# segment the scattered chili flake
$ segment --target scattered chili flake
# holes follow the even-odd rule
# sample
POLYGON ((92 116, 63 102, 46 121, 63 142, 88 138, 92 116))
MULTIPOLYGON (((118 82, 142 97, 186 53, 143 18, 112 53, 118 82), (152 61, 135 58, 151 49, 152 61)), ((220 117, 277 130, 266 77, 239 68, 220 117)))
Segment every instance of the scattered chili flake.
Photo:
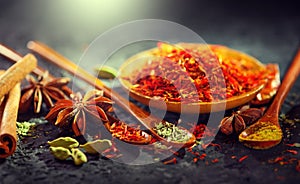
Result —
POLYGON ((193 157, 193 161, 195 164, 198 160, 199 159, 195 157, 194 159, 193 157))
POLYGON ((177 160, 174 156, 173 158, 163 161, 163 164, 167 165, 172 164, 176 164, 177 162, 177 160))
POLYGON ((210 161, 213 163, 218 163, 220 161, 218 160, 220 159, 216 158, 210 161))
POLYGON ((248 158, 248 155, 246 155, 242 157, 238 160, 240 163, 244 161, 244 160, 248 158))
POLYGON ((286 150, 286 151, 295 155, 299 153, 295 150, 286 150))
POLYGON ((194 151, 190 148, 189 148, 186 150, 195 156, 193 159, 194 164, 195 163, 199 160, 204 160, 207 155, 208 154, 204 153, 200 154, 199 152, 195 151, 194 151))
POLYGON ((276 163, 281 161, 285 158, 278 156, 280 157, 276 157, 274 160, 274 163, 276 163))
POLYGON ((287 146, 294 147, 299 147, 300 149, 300 143, 294 143, 292 144, 286 144, 287 146))
POLYGON ((219 144, 213 143, 210 143, 206 144, 202 144, 202 148, 205 149, 209 146, 213 146, 219 148, 217 149, 221 150, 221 146, 219 144))
POLYGON ((202 160, 208 155, 204 153, 202 154, 201 154, 199 158, 202 160))

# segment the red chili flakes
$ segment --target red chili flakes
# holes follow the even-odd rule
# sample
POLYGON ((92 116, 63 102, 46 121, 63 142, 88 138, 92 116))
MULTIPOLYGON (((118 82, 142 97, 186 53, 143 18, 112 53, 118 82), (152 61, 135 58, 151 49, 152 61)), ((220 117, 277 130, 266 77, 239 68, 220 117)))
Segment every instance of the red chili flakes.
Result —
POLYGON ((204 160, 206 158, 207 154, 205 153, 200 154, 199 152, 194 151, 190 148, 189 148, 186 150, 195 156, 193 159, 194 164, 195 163, 199 161, 200 160, 204 160))
POLYGON ((219 144, 213 143, 210 143, 206 144, 202 144, 202 148, 205 149, 209 146, 213 146, 219 148, 217 149, 221 150, 221 146, 219 144))
POLYGON ((198 158, 202 160, 208 155, 204 153, 202 154, 200 154, 202 155, 198 158))
POLYGON ((284 158, 282 157, 277 157, 274 159, 274 163, 278 163, 277 162, 283 161, 284 158))
POLYGON ((295 150, 285 150, 288 152, 294 154, 292 155, 297 155, 299 153, 295 150))
POLYGON ((135 128, 127 125, 126 123, 119 121, 112 123, 110 127, 110 132, 111 132, 113 137, 116 137, 121 140, 130 141, 142 141, 146 139, 147 139, 144 135, 143 137, 143 132, 138 128, 140 127, 135 128))
POLYGON ((199 160, 204 160, 207 155, 207 154, 204 153, 200 155, 196 155, 198 156, 193 158, 193 162, 195 163, 199 160))
POLYGON ((292 156, 292 158, 288 156, 279 156, 274 159, 269 160, 268 162, 272 164, 277 163, 280 165, 285 165, 295 163, 293 162, 297 161, 297 158, 293 158, 292 156))
POLYGON ((220 161, 218 160, 220 159, 216 158, 210 161, 213 163, 218 163, 220 161))
POLYGON ((240 163, 244 161, 244 160, 248 158, 248 155, 246 155, 242 157, 237 161, 240 163))
POLYGON ((163 161, 163 164, 167 165, 172 164, 176 164, 177 162, 177 160, 174 156, 173 158, 163 161))
POLYGON ((293 143, 291 144, 285 144, 288 146, 292 147, 296 147, 300 148, 300 143, 293 143))
POLYGON ((265 78, 264 71, 256 70, 257 66, 253 66, 249 63, 237 58, 225 57, 222 51, 225 47, 216 46, 211 48, 213 52, 210 49, 191 44, 183 44, 179 47, 163 43, 158 43, 158 50, 152 53, 155 58, 147 63, 149 64, 141 69, 136 75, 129 79, 133 85, 132 90, 143 95, 153 97, 160 97, 166 101, 185 102, 210 102, 213 100, 222 100, 234 96, 239 95, 251 90, 261 84, 262 78, 265 78), (224 87, 221 86, 223 82, 225 78, 224 87))
POLYGON ((204 124, 197 124, 199 125, 195 125, 189 130, 195 135, 196 139, 202 139, 204 137, 210 137, 215 135, 215 134, 214 130, 210 129, 204 124))

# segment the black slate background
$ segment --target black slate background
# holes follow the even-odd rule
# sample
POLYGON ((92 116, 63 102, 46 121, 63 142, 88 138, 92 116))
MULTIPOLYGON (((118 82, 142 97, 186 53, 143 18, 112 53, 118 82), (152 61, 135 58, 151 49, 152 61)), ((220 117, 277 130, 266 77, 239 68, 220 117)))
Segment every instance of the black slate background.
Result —
MULTIPOLYGON (((77 27, 71 24, 64 24, 57 18, 55 22, 47 22, 45 16, 51 16, 43 12, 46 9, 56 17, 63 18, 64 14, 54 7, 45 7, 48 3, 31 0, 22 2, 0 0, 0 42, 14 49, 23 54, 27 53, 26 44, 29 40, 39 40, 47 44, 74 61, 78 61, 84 47, 105 30, 122 23, 132 20, 147 18, 165 19, 176 22, 188 27, 198 33, 208 43, 222 44, 245 52, 257 58, 264 63, 274 62, 279 64, 282 76, 295 52, 300 39, 300 13, 297 9, 297 5, 291 1, 280 2, 268 1, 209 1, 152 1, 157 5, 157 9, 151 9, 150 13, 145 9, 145 13, 131 15, 130 12, 142 7, 136 5, 143 5, 147 1, 128 1, 133 9, 124 10, 123 14, 117 15, 115 19, 108 19, 111 17, 99 17, 99 21, 91 22, 97 24, 93 30, 87 30, 83 27, 77 27), (106 24, 102 23, 106 19, 110 20, 106 24)), ((49 124, 42 124, 36 127, 35 136, 22 139, 18 144, 18 148, 14 155, 4 160, 0 160, 0 183, 115 183, 244 183, 298 183, 300 179, 300 173, 295 170, 296 162, 285 165, 268 163, 268 161, 282 155, 300 159, 300 153, 293 155, 284 151, 291 148, 287 147, 285 143, 300 142, 300 126, 298 122, 296 128, 292 128, 287 125, 283 124, 284 130, 290 129, 293 134, 291 138, 285 137, 282 143, 276 147, 265 151, 252 150, 244 147, 233 137, 226 137, 219 133, 213 142, 221 144, 221 151, 212 146, 206 149, 208 165, 201 161, 197 163, 192 162, 193 156, 189 153, 184 154, 183 158, 178 158, 178 163, 174 165, 165 165, 160 162, 149 165, 139 166, 134 166, 123 164, 99 157, 89 157, 89 162, 80 167, 75 167, 71 162, 61 162, 54 159, 50 154, 46 144, 47 140, 51 140, 59 135, 58 129, 49 124), (250 156, 241 163, 230 157, 234 155, 239 158, 245 155, 250 156), (219 163, 210 163, 215 158, 219 159, 219 163)), ((287 112, 294 106, 292 117, 299 118, 300 98, 295 98, 293 94, 297 94, 300 88, 300 83, 298 79, 282 108, 282 112, 287 112)), ((39 64, 47 68, 56 75, 62 75, 62 73, 54 67, 50 67, 41 59, 39 64)), ((1 58, 0 68, 5 69, 10 65, 5 58, 1 58)), ((59 1, 52 1, 53 5, 59 1)), ((118 7, 117 0, 114 6, 118 7)), ((71 1, 69 8, 73 7, 71 1)), ((293 148, 299 152, 299 148, 293 148)), ((85 10, 77 9, 83 11, 89 12, 85 10)))

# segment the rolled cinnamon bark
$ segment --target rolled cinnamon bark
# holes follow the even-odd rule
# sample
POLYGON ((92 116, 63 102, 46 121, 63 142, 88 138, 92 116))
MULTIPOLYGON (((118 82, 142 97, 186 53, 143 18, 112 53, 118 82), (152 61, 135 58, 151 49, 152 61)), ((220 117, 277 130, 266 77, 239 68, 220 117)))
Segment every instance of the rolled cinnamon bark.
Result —
POLYGON ((18 113, 19 104, 21 92, 20 82, 24 79, 26 75, 30 73, 31 71, 37 67, 37 60, 32 54, 28 54, 5 71, 0 71, 0 158, 5 158, 13 154, 16 149, 17 141, 16 124, 18 113))
POLYGON ((1 98, 9 92, 15 85, 23 80, 27 74, 28 74, 34 69, 37 67, 37 60, 34 55, 30 54, 27 54, 27 55, 13 65, 4 72, 0 77, 0 98, 1 98))
POLYGON ((21 92, 20 83, 17 83, 12 89, 6 96, 2 98, 2 101, 0 107, 0 158, 5 158, 11 155, 15 152, 17 143, 16 123, 17 119, 19 103, 21 92))

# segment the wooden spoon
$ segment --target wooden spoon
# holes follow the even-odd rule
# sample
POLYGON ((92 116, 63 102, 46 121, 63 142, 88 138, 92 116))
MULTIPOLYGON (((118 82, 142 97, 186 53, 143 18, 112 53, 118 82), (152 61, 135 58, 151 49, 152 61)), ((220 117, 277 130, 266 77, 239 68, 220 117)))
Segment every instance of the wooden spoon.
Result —
POLYGON ((267 110, 263 117, 243 131, 239 136, 239 141, 243 143, 245 146, 256 149, 267 149, 272 147, 280 143, 282 139, 282 131, 279 124, 278 117, 279 112, 282 104, 289 91, 296 80, 300 72, 300 47, 298 47, 297 53, 289 67, 283 80, 271 105, 267 110))
POLYGON ((130 102, 108 87, 104 84, 97 78, 90 74, 86 71, 75 64, 44 44, 39 42, 34 41, 30 41, 27 46, 31 50, 37 53, 46 58, 50 62, 80 78, 86 82, 90 84, 95 86, 98 90, 103 90, 105 96, 109 97, 113 100, 122 108, 132 115, 144 126, 152 133, 152 135, 160 140, 165 144, 171 145, 175 147, 188 147, 193 145, 196 140, 195 136, 186 129, 182 127, 177 127, 184 130, 190 137, 189 141, 183 142, 171 141, 167 141, 162 137, 157 134, 153 129, 154 123, 158 123, 162 120, 151 115, 146 111, 138 107, 133 103, 130 102))

